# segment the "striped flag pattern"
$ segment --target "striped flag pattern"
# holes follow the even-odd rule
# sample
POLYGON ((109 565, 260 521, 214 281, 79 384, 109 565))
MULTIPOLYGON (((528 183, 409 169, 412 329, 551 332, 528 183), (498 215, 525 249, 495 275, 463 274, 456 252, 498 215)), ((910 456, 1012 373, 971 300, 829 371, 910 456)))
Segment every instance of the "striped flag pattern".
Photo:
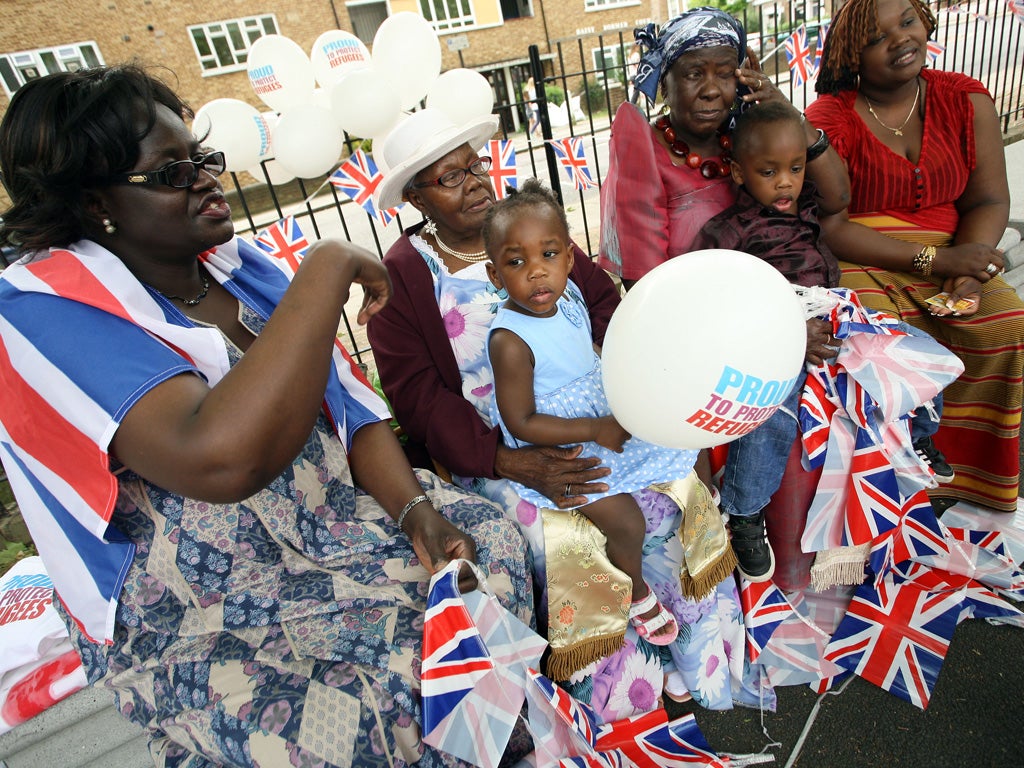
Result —
POLYGON ((294 275, 310 244, 302 232, 294 216, 289 215, 271 225, 257 234, 254 238, 254 244, 274 259, 276 264, 289 275, 294 275))
MULTIPOLYGON (((212 387, 229 369, 227 350, 219 330, 193 325, 163 296, 139 282, 116 256, 88 240, 64 248, 56 248, 8 267, 0 277, 0 381, 11 396, 0 400, 0 454, 21 509, 60 598, 88 638, 101 643, 112 638, 117 597, 133 555, 133 545, 109 524, 117 493, 117 481, 109 470, 108 444, 125 413, 152 387, 182 372, 199 372, 212 387), (95 361, 110 359, 110 349, 132 350, 123 364, 100 366, 95 361)), ((238 237, 199 257, 213 278, 263 316, 268 318, 289 283, 287 277, 259 250, 238 237)), ((335 375, 329 382, 324 405, 346 445, 359 426, 390 417, 386 408, 342 348, 335 347, 335 375)))
POLYGON ((373 201, 374 193, 383 179, 383 175, 378 169, 372 157, 359 148, 329 176, 330 183, 339 191, 346 195, 364 209, 369 216, 378 218, 384 226, 390 223, 398 212, 398 207, 389 209, 378 210, 373 201))
POLYGON ((496 200, 502 200, 506 195, 506 187, 518 188, 518 184, 516 164, 516 154, 512 139, 501 139, 488 141, 488 152, 493 161, 489 171, 496 200))
POLYGON ((584 143, 582 137, 569 137, 562 139, 553 139, 548 142, 553 149, 559 162, 565 170, 577 190, 582 191, 597 185, 590 170, 584 150, 584 143))
POLYGON ((741 587, 740 596, 746 633, 749 660, 754 663, 777 629, 794 611, 785 596, 771 580, 755 583, 748 580, 740 575, 741 587))
POLYGON ((806 26, 802 24, 785 41, 785 51, 788 64, 795 86, 801 86, 808 82, 814 73, 814 66, 811 56, 811 51, 807 39, 806 26))

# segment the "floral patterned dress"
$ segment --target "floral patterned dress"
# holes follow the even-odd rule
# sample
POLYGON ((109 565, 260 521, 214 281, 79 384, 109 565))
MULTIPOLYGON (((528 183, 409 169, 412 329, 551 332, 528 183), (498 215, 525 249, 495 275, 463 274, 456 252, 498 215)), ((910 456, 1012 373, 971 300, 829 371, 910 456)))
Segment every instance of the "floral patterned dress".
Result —
MULTIPOLYGON (((590 704, 606 722, 655 709, 666 686, 676 696, 688 691, 698 703, 710 709, 729 709, 735 704, 775 706, 771 690, 760 692, 757 671, 745 661, 745 638, 741 608, 736 583, 729 577, 705 600, 693 601, 681 594, 679 576, 684 552, 678 534, 683 512, 664 495, 647 490, 634 494, 647 522, 643 567, 646 580, 680 622, 680 637, 670 646, 658 648, 640 640, 631 626, 627 628, 625 645, 619 651, 581 670, 563 686, 579 699, 590 704)), ((464 397, 474 405, 481 418, 489 425, 494 383, 485 348, 490 324, 507 295, 490 284, 483 263, 472 264, 452 274, 430 245, 416 234, 409 238, 426 263, 434 280, 435 295, 462 376, 464 397)), ((483 478, 454 477, 454 482, 499 504, 518 523, 529 544, 534 566, 534 583, 538 593, 536 608, 539 624, 546 625, 547 581, 542 511, 518 496, 510 482, 483 478)))
MULTIPOLYGON (((322 414, 300 455, 274 482, 241 503, 223 504, 201 502, 166 491, 125 470, 119 474, 119 496, 113 522, 137 547, 120 596, 113 646, 95 646, 71 628, 90 679, 114 689, 122 714, 151 732, 151 752, 159 766, 408 766, 462 766, 461 762, 423 744, 420 739, 419 668, 428 577, 406 537, 374 499, 354 486, 344 447, 322 414)), ((528 624, 532 619, 530 578, 518 529, 494 506, 421 471, 418 478, 436 508, 477 542, 477 559, 502 603, 528 624)), ((263 327, 260 317, 243 306, 239 319, 256 334, 263 327)), ((232 365, 242 352, 228 342, 232 365)))

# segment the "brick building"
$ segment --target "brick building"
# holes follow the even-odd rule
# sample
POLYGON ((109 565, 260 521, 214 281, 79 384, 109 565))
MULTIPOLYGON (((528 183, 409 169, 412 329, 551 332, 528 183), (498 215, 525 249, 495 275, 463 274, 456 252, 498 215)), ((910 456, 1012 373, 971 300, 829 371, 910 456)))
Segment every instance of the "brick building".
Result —
MULTIPOLYGON (((478 70, 490 79, 497 104, 520 102, 529 46, 538 45, 542 58, 553 59, 562 41, 562 72, 576 72, 622 61, 632 41, 631 28, 651 20, 664 20, 683 8, 686 0, 265 0, 222 0, 217 4, 187 0, 3 0, 0 7, 0 113, 15 90, 27 80, 50 72, 135 59, 171 69, 179 92, 194 108, 220 97, 239 98, 261 107, 248 82, 245 62, 249 45, 262 34, 275 33, 289 37, 308 52, 319 34, 332 28, 352 31, 369 45, 378 26, 390 14, 409 10, 426 16, 438 32, 441 42, 443 70, 463 66, 478 70)), ((503 115, 508 130, 520 128, 521 111, 513 109, 503 115)))

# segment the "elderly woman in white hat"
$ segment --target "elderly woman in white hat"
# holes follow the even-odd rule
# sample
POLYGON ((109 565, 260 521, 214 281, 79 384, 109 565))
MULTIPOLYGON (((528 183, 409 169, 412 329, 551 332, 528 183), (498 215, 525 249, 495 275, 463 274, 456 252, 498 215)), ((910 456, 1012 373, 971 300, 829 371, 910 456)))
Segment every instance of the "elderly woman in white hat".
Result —
MULTIPOLYGON (((483 494, 516 520, 531 544, 540 630, 546 632, 552 650, 546 671, 610 721, 658 707, 668 667, 627 629, 614 603, 629 582, 605 560, 604 539, 582 516, 538 509, 514 494, 509 478, 536 489, 562 506, 586 503, 586 495, 605 488, 607 469, 580 454, 580 448, 506 447, 488 419, 493 379, 486 357, 487 335, 495 312, 504 299, 487 278, 481 230, 486 212, 495 202, 488 169, 491 160, 477 152, 497 130, 497 117, 482 117, 459 127, 431 108, 412 114, 375 148, 384 176, 375 196, 379 209, 396 206, 404 199, 423 214, 424 220, 406 230, 383 259, 393 284, 393 299, 367 326, 384 391, 409 439, 407 449, 415 464, 430 467, 432 458, 452 472, 454 482, 483 494)), ((670 500, 654 493, 641 506, 647 515, 650 544, 643 563, 671 605, 688 607, 694 637, 713 634, 718 646, 726 644, 718 631, 712 632, 699 622, 704 613, 715 613, 713 599, 704 608, 686 601, 680 591, 679 511, 670 500)), ((600 343, 620 295, 607 274, 576 248, 572 279, 583 290, 596 342, 600 343)), ((700 666, 696 651, 713 638, 670 650, 675 668, 700 666)), ((742 624, 732 644, 742 649, 742 624)))

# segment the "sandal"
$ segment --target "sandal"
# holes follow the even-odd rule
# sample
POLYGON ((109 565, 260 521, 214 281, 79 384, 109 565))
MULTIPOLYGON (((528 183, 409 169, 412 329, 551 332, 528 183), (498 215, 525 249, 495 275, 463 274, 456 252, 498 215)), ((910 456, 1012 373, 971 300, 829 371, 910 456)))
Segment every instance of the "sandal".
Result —
POLYGON ((638 636, 655 646, 664 646, 670 644, 678 637, 679 629, 678 623, 674 617, 657 598, 653 591, 648 584, 648 594, 640 600, 632 603, 629 613, 629 620, 634 627, 638 636), (657 606, 659 613, 647 619, 641 618, 643 614, 647 613, 657 606), (672 627, 671 631, 655 634, 670 623, 672 627))

